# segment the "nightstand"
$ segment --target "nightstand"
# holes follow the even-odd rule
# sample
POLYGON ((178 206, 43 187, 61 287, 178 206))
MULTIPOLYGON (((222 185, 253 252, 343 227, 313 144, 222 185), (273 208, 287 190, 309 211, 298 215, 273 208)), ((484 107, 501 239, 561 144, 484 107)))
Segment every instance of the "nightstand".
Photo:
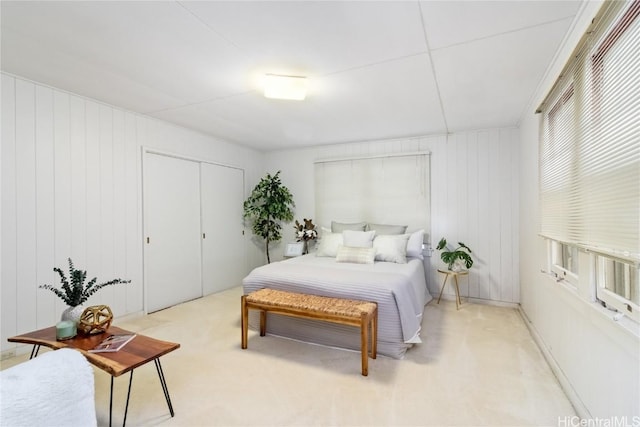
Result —
POLYGON ((460 298, 460 294, 458 280, 458 276, 468 275, 468 270, 457 271, 445 270, 438 269, 438 273, 439 272, 445 275, 441 290, 439 296, 437 303, 439 304, 440 302, 443 291, 449 276, 453 276, 454 281, 454 285, 456 296, 456 309, 458 310, 460 305, 463 305, 460 298))

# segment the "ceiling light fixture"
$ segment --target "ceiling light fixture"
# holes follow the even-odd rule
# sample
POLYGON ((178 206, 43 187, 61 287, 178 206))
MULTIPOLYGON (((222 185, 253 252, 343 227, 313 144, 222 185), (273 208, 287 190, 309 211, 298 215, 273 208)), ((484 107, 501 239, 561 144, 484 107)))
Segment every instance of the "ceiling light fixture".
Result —
POLYGON ((306 77, 300 76, 293 76, 270 74, 266 74, 264 81, 264 95, 266 98, 292 100, 305 100, 307 89, 307 81, 306 77))

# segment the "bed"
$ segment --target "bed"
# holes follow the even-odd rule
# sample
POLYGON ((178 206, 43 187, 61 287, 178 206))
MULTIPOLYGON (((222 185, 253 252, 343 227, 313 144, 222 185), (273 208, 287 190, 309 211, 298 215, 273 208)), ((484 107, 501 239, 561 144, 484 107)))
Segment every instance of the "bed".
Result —
MULTIPOLYGON (((243 290, 245 294, 265 288, 333 297, 374 301, 378 303, 378 354, 400 359, 410 347, 420 342, 420 330, 424 307, 431 299, 426 284, 423 260, 419 256, 406 258, 401 262, 381 261, 378 248, 378 259, 372 263, 341 262, 340 253, 335 257, 323 255, 321 247, 318 252, 273 263, 256 268, 243 280, 243 290)), ((344 325, 273 315, 267 323, 267 333, 297 340, 346 349, 360 350, 359 330, 344 325)), ((252 312, 249 325, 256 329, 258 322, 257 312, 252 312)), ((322 239, 330 240, 328 235, 322 239)), ((345 248, 340 244, 340 250, 345 248)))

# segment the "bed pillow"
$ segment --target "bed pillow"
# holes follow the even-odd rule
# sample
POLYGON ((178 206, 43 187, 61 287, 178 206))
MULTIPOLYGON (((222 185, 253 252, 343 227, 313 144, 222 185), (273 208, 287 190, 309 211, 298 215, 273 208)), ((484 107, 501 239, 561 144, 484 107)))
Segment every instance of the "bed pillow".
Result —
POLYGON ((423 248, 424 230, 419 230, 408 235, 409 237, 407 245, 406 256, 409 257, 413 257, 421 259, 424 259, 423 254, 423 248))
POLYGON ((410 235, 406 234, 401 235, 386 235, 376 236, 373 242, 373 246, 376 250, 375 261, 383 261, 403 264, 407 263, 407 245, 410 235))
POLYGON ((373 224, 369 223, 371 224, 367 224, 367 230, 375 230, 377 235, 401 235, 406 233, 407 226, 398 225, 382 224, 373 224))
POLYGON ((338 251, 338 247, 343 244, 343 238, 342 233, 329 233, 323 230, 321 237, 319 240, 317 245, 316 256, 323 257, 336 257, 338 251))
POLYGON ((368 248, 358 247, 340 246, 338 250, 336 258, 336 262, 345 263, 370 264, 373 264, 375 259, 376 253, 376 249, 372 247, 368 248))
POLYGON ((331 226, 331 231, 334 233, 338 233, 342 232, 346 230, 360 231, 364 231, 366 227, 366 222, 352 223, 341 223, 332 221, 331 226))
POLYGON ((373 246, 373 242, 376 232, 374 231, 360 231, 346 230, 342 232, 344 246, 353 247, 359 247, 370 248, 373 246))

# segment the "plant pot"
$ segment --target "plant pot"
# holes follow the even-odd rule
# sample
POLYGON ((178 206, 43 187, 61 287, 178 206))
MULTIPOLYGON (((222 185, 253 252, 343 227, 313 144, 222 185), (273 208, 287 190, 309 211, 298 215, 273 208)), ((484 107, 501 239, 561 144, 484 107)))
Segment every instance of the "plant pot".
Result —
POLYGON ((466 266, 464 260, 459 259, 455 259, 457 260, 453 263, 449 265, 449 270, 455 272, 459 272, 464 270, 466 266))
POLYGON ((81 305, 76 306, 69 306, 63 311, 61 316, 61 320, 68 320, 72 321, 77 324, 85 308, 81 305))

